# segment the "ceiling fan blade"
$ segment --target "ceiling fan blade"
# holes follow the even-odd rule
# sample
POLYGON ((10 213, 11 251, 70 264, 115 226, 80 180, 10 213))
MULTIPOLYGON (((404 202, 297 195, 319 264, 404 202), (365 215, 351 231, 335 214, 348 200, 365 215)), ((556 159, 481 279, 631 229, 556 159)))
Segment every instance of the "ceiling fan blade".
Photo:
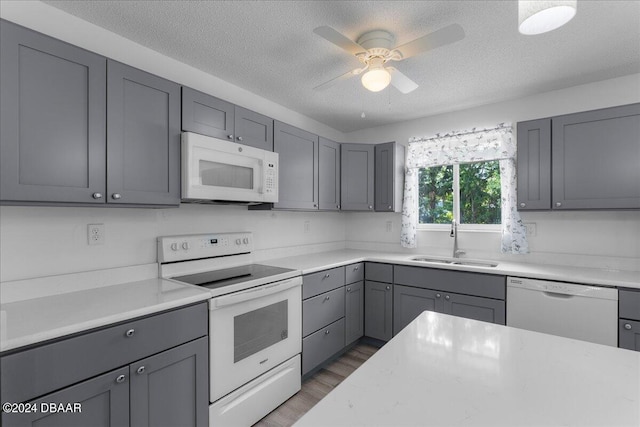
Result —
POLYGON ((410 93, 411 92, 419 87, 415 82, 410 79, 405 75, 393 67, 386 67, 385 69, 389 71, 391 75, 391 80, 390 84, 404 94, 410 93))
POLYGON ((465 33, 462 27, 457 24, 452 24, 427 35, 397 47, 392 51, 398 51, 402 55, 401 59, 405 59, 433 49, 461 40, 465 37, 465 33))
POLYGON ((361 69, 355 69, 348 72, 344 74, 330 80, 313 88, 315 90, 324 90, 329 88, 340 82, 356 75, 360 74, 361 69))
POLYGON ((366 49, 356 43, 331 27, 327 26, 322 26, 314 29, 313 32, 322 37, 341 48, 354 55, 366 52, 366 49))

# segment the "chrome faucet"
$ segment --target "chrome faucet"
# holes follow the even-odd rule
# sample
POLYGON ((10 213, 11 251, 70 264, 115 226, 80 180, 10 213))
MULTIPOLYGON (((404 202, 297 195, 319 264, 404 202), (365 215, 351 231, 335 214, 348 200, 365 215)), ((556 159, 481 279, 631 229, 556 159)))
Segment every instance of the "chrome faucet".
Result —
POLYGON ((451 226, 450 237, 454 237, 453 250, 453 258, 459 258, 460 256, 465 254, 465 252, 459 249, 458 246, 458 238, 457 223, 455 219, 451 221, 451 226))

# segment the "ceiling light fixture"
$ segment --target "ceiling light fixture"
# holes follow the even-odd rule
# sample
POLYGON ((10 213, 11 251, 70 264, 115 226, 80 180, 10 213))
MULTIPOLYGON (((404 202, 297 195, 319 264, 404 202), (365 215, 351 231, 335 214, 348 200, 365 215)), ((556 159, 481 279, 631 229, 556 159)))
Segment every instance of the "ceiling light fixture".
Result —
POLYGON ((373 92, 378 92, 386 88, 391 83, 391 75, 383 66, 384 62, 385 62, 383 58, 374 58, 370 60, 368 69, 361 78, 362 83, 365 88, 373 92))
POLYGON ((568 22, 575 16, 577 7, 577 0, 519 0, 519 32, 526 35, 533 35, 540 34, 557 29, 568 22))

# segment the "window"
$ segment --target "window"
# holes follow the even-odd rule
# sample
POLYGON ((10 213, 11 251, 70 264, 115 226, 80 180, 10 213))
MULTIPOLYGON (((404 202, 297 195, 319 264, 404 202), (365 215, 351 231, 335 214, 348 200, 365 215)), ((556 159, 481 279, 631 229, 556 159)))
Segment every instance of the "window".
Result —
POLYGON ((499 160, 455 165, 440 166, 420 169, 419 178, 419 224, 450 224, 454 219, 461 225, 467 224, 498 225, 501 221, 501 189, 499 160))

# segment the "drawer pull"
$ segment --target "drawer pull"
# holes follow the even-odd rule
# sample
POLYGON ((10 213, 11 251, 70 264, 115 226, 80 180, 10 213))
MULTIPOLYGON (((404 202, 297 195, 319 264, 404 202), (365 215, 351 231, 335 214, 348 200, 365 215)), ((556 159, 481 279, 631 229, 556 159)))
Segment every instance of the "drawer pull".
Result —
POLYGON ((124 382, 126 380, 126 376, 124 375, 119 375, 116 379, 116 383, 120 384, 124 382))
POLYGON ((125 334, 127 338, 128 337, 132 337, 135 333, 135 329, 131 329, 127 330, 125 334))
POLYGON ((325 330, 325 335, 328 335, 330 332, 330 330, 325 330))
POLYGON ((450 296, 448 295, 446 295, 445 298, 446 300, 450 300, 450 296))
POLYGON ((351 292, 351 288, 350 287, 346 289, 347 292, 351 292))
POLYGON ((386 290, 390 290, 390 286, 386 286, 385 288, 386 290))
POLYGON ((330 276, 330 274, 326 274, 325 273, 324 278, 329 278, 330 276))
POLYGON ((359 270, 359 266, 355 266, 357 267, 353 267, 355 268, 352 270, 357 271, 359 270))
POLYGON ((442 295, 438 293, 434 296, 436 296, 436 298, 440 298, 441 296, 442 295))
POLYGON ((145 371, 145 366, 141 366, 136 370, 137 374, 143 374, 145 371))
POLYGON ((326 296, 324 300, 327 301, 330 299, 330 296, 326 296))
POLYGON ((632 325, 628 323, 626 323, 625 325, 624 323, 624 328, 627 330, 632 330, 632 325))

